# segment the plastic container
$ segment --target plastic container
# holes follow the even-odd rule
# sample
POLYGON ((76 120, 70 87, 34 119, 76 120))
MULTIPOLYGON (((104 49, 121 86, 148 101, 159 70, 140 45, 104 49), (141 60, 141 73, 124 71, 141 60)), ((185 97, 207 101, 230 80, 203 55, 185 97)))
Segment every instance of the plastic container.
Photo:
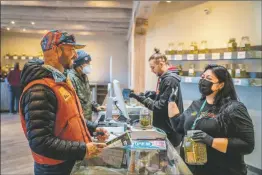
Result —
POLYGON ((202 143, 198 142, 196 142, 192 139, 193 133, 197 131, 198 130, 189 130, 188 132, 187 130, 187 134, 184 138, 184 146, 185 158, 185 162, 190 165, 204 165, 207 161, 207 154, 206 145, 202 143))
POLYGON ((248 36, 244 36, 241 38, 240 47, 240 51, 247 51, 251 50, 251 46, 250 41, 248 36))
POLYGON ((146 108, 142 108, 140 112, 140 117, 139 121, 141 128, 148 128, 152 126, 152 112, 150 111, 146 108))
POLYGON ((191 64, 188 72, 188 76, 195 77, 196 75, 195 69, 195 65, 193 64, 191 64))
POLYGON ((190 54, 198 54, 198 47, 196 42, 191 42, 190 49, 190 54))
POLYGON ((246 78, 246 72, 245 65, 243 64, 238 64, 237 69, 235 71, 235 77, 238 78, 246 78))
POLYGON ((177 50, 177 54, 181 54, 179 55, 184 54, 184 43, 182 42, 181 41, 178 45, 177 50))
POLYGON ((204 54, 208 53, 207 42, 208 41, 205 40, 201 41, 200 49, 200 53, 204 54))
POLYGON ((229 42, 228 43, 228 50, 229 52, 233 52, 237 51, 237 46, 236 39, 234 38, 230 38, 229 42))

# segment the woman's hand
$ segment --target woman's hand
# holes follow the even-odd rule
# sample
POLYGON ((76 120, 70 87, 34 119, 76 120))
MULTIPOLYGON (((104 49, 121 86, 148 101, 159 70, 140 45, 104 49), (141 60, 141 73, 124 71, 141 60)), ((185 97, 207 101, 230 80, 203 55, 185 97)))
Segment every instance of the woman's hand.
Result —
POLYGON ((168 114, 169 118, 171 118, 179 114, 180 114, 180 112, 178 108, 176 103, 174 102, 169 102, 168 107, 168 114))

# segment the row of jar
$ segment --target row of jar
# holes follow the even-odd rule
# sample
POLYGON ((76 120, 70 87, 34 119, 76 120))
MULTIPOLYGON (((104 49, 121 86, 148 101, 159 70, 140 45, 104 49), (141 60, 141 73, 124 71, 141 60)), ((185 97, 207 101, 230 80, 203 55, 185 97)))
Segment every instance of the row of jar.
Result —
MULTIPOLYGON (((221 65, 224 66, 228 71, 232 78, 247 78, 247 75, 246 68, 245 64, 225 64, 221 65)), ((188 76, 195 77, 197 72, 195 68, 195 65, 194 64, 190 64, 190 66, 188 72, 188 76)), ((179 71, 179 75, 182 76, 184 75, 182 65, 178 65, 177 67, 179 71)))
MULTIPOLYGON (((199 48, 197 42, 191 42, 189 49, 189 52, 186 53, 185 46, 183 42, 178 43, 176 49, 174 43, 169 43, 168 46, 168 50, 165 51, 166 56, 167 55, 184 54, 199 54, 209 53, 208 45, 206 40, 202 40, 199 48)), ((227 44, 227 51, 231 52, 238 51, 249 51, 251 47, 250 41, 248 36, 243 36, 241 39, 241 41, 239 47, 236 46, 238 45, 235 38, 230 38, 227 44)))

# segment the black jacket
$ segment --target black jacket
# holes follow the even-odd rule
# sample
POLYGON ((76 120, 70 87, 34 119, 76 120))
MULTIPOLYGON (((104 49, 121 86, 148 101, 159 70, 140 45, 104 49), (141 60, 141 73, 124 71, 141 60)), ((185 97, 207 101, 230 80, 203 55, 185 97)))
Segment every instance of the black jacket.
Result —
MULTIPOLYGON (((72 141, 66 140, 62 140, 54 135, 54 130, 56 119, 57 104, 57 100, 55 94, 49 87, 39 84, 31 87, 25 92, 21 98, 20 106, 26 122, 27 136, 30 148, 36 153, 50 158, 61 160, 82 160, 86 153, 86 144, 83 142, 72 141)), ((53 78, 53 74, 48 70, 42 67, 43 61, 39 60, 31 60, 25 64, 23 71, 22 69, 21 79, 22 89, 29 83, 35 80, 44 78, 46 77, 53 78)), ((95 130, 96 126, 91 123, 87 123, 88 128, 91 134, 95 130)))
MULTIPOLYGON (((194 174, 209 175, 245 175, 247 170, 244 161, 244 155, 249 154, 253 151, 254 147, 254 130, 252 122, 247 110, 243 103, 236 101, 229 101, 224 105, 220 107, 214 105, 206 104, 201 114, 203 117, 197 122, 195 130, 201 130, 205 132, 214 138, 228 138, 228 143, 227 152, 225 153, 220 152, 211 147, 207 147, 207 158, 208 162, 203 166, 189 166, 194 174)), ((186 134, 188 130, 191 130, 192 125, 197 116, 202 105, 205 100, 199 100, 193 102, 186 111, 179 116, 170 119, 173 127, 180 133, 184 135, 186 134)), ((182 147, 181 153, 183 154, 180 156, 184 157, 182 147)))
POLYGON ((174 132, 170 123, 168 115, 168 101, 173 87, 174 89, 178 88, 177 100, 176 102, 180 111, 184 111, 183 108, 183 103, 180 85, 180 78, 176 73, 176 71, 173 71, 169 70, 161 76, 159 77, 160 79, 159 86, 158 91, 159 89, 159 93, 154 95, 154 93, 146 98, 147 99, 143 100, 143 104, 148 108, 153 111, 153 126, 157 127, 163 130, 169 135, 174 132))

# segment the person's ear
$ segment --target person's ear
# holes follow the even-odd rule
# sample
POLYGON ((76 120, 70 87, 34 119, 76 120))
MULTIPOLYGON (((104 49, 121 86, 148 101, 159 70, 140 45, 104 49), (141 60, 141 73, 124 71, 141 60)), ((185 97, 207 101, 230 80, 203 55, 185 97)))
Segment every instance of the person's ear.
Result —
POLYGON ((219 90, 223 89, 224 85, 224 82, 220 83, 219 84, 219 90))

